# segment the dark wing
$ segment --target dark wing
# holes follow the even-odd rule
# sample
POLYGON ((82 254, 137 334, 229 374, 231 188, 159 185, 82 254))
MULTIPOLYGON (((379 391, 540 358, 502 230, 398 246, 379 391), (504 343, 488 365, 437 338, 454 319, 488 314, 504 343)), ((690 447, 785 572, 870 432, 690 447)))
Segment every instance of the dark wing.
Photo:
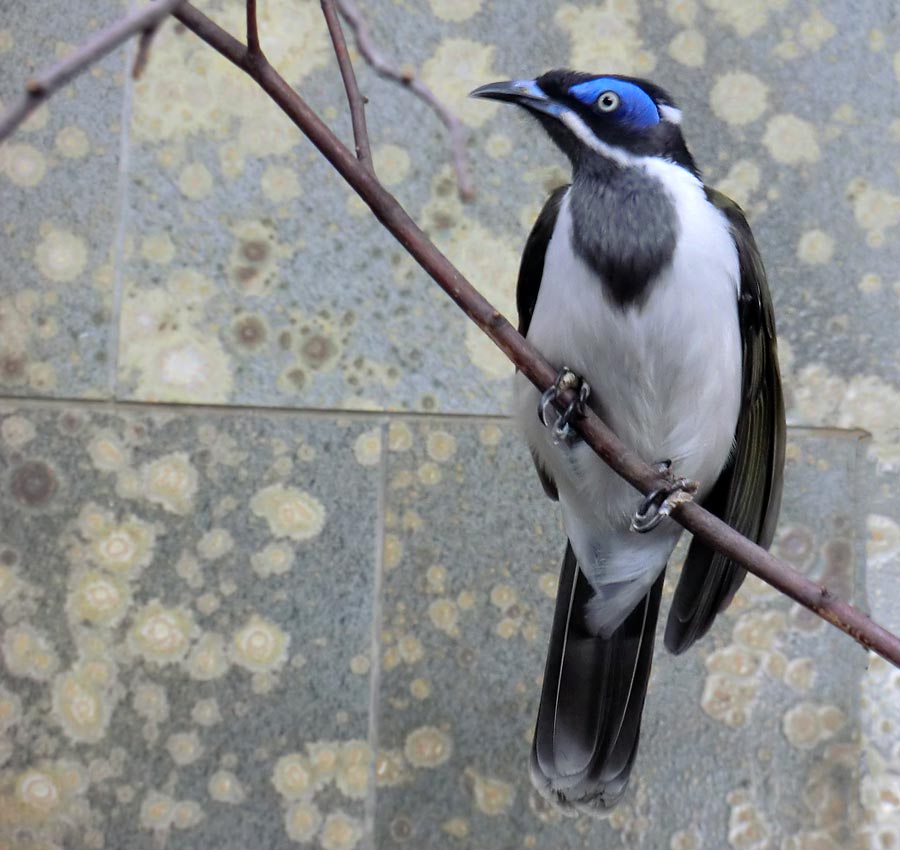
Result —
POLYGON ((519 269, 516 297, 519 321, 518 328, 520 334, 527 335, 542 280, 546 251, 555 226, 562 200, 569 187, 567 185, 556 188, 551 195, 541 211, 527 239, 519 269))
MULTIPOLYGON (((764 268, 753 235, 739 206, 717 190, 706 188, 707 197, 728 219, 737 248, 740 267, 740 292, 738 304, 743 356, 743 385, 742 408, 735 434, 735 444, 731 458, 702 505, 736 530, 765 547, 771 544, 781 504, 785 445, 785 414, 777 355, 773 308, 764 268)), ((671 652, 680 653, 707 632, 718 612, 728 605, 744 579, 745 570, 696 539, 690 545, 668 618, 664 643, 671 652)))
POLYGON ((663 572, 647 595, 609 638, 598 637, 588 629, 584 619, 585 605, 594 593, 578 566, 571 545, 567 544, 562 566, 532 749, 531 770, 533 781, 544 796, 563 808, 574 808, 596 814, 613 807, 625 791, 638 746, 642 712, 650 675, 659 605, 664 576, 663 572))
MULTIPOLYGON (((527 335, 542 280, 546 251, 555 226, 563 196, 569 187, 561 186, 554 191, 544 206, 526 242, 519 270, 516 297, 519 321, 518 330, 523 336, 527 335)), ((540 466, 535 457, 535 465, 545 493, 552 499, 557 500, 558 494, 554 483, 540 466)))

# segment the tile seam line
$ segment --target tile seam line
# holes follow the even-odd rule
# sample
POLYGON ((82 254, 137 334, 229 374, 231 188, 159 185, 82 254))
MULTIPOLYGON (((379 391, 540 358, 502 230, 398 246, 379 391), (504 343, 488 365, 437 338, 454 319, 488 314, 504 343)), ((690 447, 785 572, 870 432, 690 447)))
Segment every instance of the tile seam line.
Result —
MULTIPOLYGON (((109 412, 161 412, 168 413, 233 415, 296 416, 323 419, 345 418, 360 421, 370 421, 377 425, 379 420, 398 421, 410 420, 424 422, 433 421, 509 423, 513 421, 512 415, 495 412, 476 413, 472 412, 437 411, 433 412, 394 410, 370 410, 355 408, 300 407, 189 402, 159 402, 113 398, 84 398, 64 396, 0 395, 0 405, 8 407, 19 405, 46 409, 79 407, 109 412)), ((843 427, 835 425, 812 425, 804 423, 789 423, 788 432, 804 432, 867 441, 873 436, 861 427, 843 427)))
POLYGON ((382 677, 381 652, 381 638, 383 618, 385 514, 387 506, 387 443, 389 420, 381 416, 379 423, 380 436, 382 444, 378 467, 378 488, 376 502, 376 522, 374 539, 375 555, 372 595, 372 630, 370 642, 371 663, 370 674, 368 729, 368 741, 370 749, 369 786, 365 804, 365 830, 371 849, 376 849, 377 799, 377 762, 380 737, 380 697, 382 677))
POLYGON ((0 405, 11 406, 18 404, 45 408, 82 407, 86 409, 117 411, 138 411, 195 414, 212 413, 226 415, 254 414, 280 416, 294 415, 321 418, 347 418, 377 422, 379 420, 401 420, 434 421, 445 420, 511 422, 511 416, 499 413, 465 413, 449 411, 432 412, 393 410, 369 410, 357 408, 333 408, 201 403, 159 402, 112 398, 85 398, 61 396, 0 395, 0 405))
MULTIPOLYGON (((106 388, 108 399, 116 399, 118 388, 120 329, 120 316, 124 293, 124 251, 129 209, 128 196, 128 178, 130 162, 131 122, 133 110, 134 81, 131 73, 136 53, 136 42, 133 38, 128 43, 124 52, 122 106, 120 114, 119 155, 116 192, 116 207, 117 217, 112 249, 113 257, 113 281, 112 302, 110 306, 109 337, 107 348, 108 368, 106 388)), ((136 0, 131 0, 128 5, 129 11, 137 6, 136 0)))
MULTIPOLYGON (((875 772, 869 754, 876 747, 868 742, 868 730, 876 727, 878 711, 873 701, 869 701, 867 692, 875 683, 872 672, 872 662, 877 656, 870 649, 867 654, 866 668, 861 672, 853 698, 852 706, 858 719, 856 734, 853 771, 852 776, 856 783, 855 810, 847 814, 854 819, 853 829, 849 830, 852 840, 862 846, 866 835, 866 811, 864 787, 867 780, 873 779, 875 772)), ((866 547, 868 536, 868 518, 872 512, 873 495, 863 486, 862 471, 872 471, 867 464, 866 452, 862 445, 857 445, 853 481, 853 504, 863 507, 858 523, 854 525, 854 534, 862 538, 855 541, 862 551, 862 561, 856 561, 853 587, 849 599, 872 616, 873 606, 870 592, 869 569, 869 557, 866 547)), ((876 816, 875 827, 879 823, 876 816)))

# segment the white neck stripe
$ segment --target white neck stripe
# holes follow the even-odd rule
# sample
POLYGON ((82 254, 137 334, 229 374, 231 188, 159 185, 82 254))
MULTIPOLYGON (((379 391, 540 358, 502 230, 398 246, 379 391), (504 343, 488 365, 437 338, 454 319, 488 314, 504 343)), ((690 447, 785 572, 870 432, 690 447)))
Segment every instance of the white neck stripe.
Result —
POLYGON ((588 147, 603 156, 625 167, 639 167, 651 173, 659 174, 671 168, 675 168, 680 176, 686 176, 695 184, 702 185, 698 179, 687 170, 671 160, 660 157, 635 155, 623 149, 608 144, 599 139, 590 129, 580 116, 570 110, 565 110, 559 117, 572 133, 588 147))
POLYGON ((564 124, 571 130, 573 134, 587 146, 596 152, 624 166, 635 166, 640 165, 648 158, 635 156, 621 149, 607 144, 596 137, 579 115, 571 110, 565 110, 560 117, 564 124))
POLYGON ((662 104, 657 106, 662 119, 668 122, 676 125, 680 125, 682 121, 682 113, 680 109, 672 106, 662 104))

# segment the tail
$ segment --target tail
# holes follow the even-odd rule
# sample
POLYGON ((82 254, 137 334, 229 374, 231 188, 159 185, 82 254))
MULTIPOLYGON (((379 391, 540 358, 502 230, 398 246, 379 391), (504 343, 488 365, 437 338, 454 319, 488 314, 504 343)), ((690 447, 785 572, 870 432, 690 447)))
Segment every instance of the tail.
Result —
POLYGON ((560 806, 602 815, 616 804, 625 791, 637 749, 643 706, 650 673, 657 617, 664 574, 660 575, 650 590, 616 630, 606 639, 589 631, 586 618, 586 605, 594 595, 569 544, 564 555, 531 757, 531 781, 544 796, 560 806))

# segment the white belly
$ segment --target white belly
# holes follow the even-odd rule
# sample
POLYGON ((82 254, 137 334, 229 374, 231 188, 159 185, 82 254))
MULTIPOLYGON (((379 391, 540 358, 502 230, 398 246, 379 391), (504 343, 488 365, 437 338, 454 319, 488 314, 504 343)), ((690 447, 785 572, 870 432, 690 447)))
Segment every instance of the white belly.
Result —
MULTIPOLYGON (((739 270, 737 253, 724 216, 706 201, 700 182, 674 164, 664 176, 680 218, 680 233, 671 265, 653 284, 645 303, 623 309, 609 298, 596 274, 573 252, 568 198, 564 199, 546 255, 541 286, 527 337, 556 367, 566 366, 587 380, 604 419, 623 442, 648 462, 672 459, 674 474, 700 481, 702 496, 715 482, 730 453, 739 411, 741 386, 741 343, 737 309, 739 270)), ((584 445, 555 446, 537 417, 539 392, 521 375, 516 375, 515 414, 530 445, 558 485, 566 527, 581 564, 594 562, 607 581, 621 581, 651 565, 601 563, 599 538, 613 531, 624 534, 640 497, 584 445)), ((679 533, 670 529, 662 560, 661 569, 679 533)), ((648 537, 631 536, 652 561, 648 537)))

